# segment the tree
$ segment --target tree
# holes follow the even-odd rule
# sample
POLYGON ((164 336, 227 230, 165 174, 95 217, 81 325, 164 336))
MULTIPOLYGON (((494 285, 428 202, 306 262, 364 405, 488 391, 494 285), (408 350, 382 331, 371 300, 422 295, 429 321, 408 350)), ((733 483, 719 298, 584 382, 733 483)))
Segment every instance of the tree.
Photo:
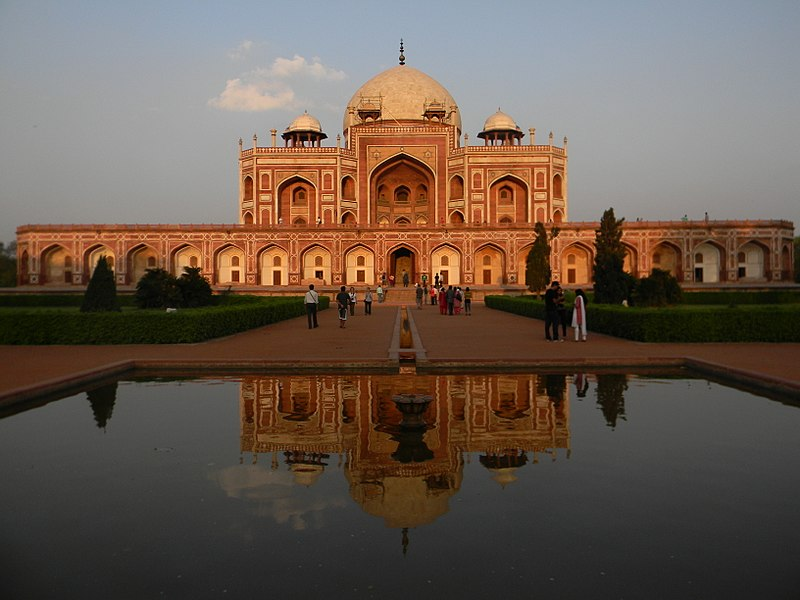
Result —
POLYGON ((175 277, 165 270, 160 268, 149 268, 137 283, 136 287, 135 298, 136 305, 140 308, 152 308, 175 307, 180 304, 180 291, 175 277))
POLYGON ((88 285, 80 310, 86 312, 120 311, 117 299, 116 290, 116 286, 113 272, 109 267, 105 256, 101 256, 98 261, 88 285))
POLYGON ((196 307, 205 306, 211 303, 213 293, 210 285, 207 279, 202 276, 200 267, 184 267, 184 272, 177 281, 177 285, 181 295, 182 301, 182 306, 191 308, 196 307))
POLYGON ((594 296, 596 303, 619 304, 628 297, 631 277, 624 272, 625 248, 621 241, 624 218, 617 220, 614 215, 613 207, 604 212, 599 227, 596 231, 595 244, 595 256, 593 273, 594 285, 594 296))
POLYGON ((4 243, 0 242, 0 287, 12 287, 16 286, 16 273, 17 269, 16 250, 16 242, 12 241, 7 247, 4 243))
POLYGON ((558 236, 559 229, 554 227, 549 235, 544 225, 540 222, 536 222, 534 226, 534 230, 536 237, 532 246, 526 258, 526 273, 525 282, 531 292, 541 292, 549 285, 552 271, 550 265, 551 241, 558 236))

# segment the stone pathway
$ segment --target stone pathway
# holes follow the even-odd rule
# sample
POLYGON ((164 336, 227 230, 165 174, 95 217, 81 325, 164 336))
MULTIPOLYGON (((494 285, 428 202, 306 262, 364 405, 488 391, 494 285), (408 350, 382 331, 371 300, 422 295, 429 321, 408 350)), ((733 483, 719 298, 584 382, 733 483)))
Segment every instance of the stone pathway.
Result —
POLYGON ((308 330, 305 316, 201 344, 169 345, 77 346, 0 346, 0 405, 7 405, 47 393, 62 393, 104 376, 114 376, 138 368, 148 371, 229 372, 276 370, 313 372, 366 371, 398 372, 400 354, 416 355, 416 369, 428 371, 558 368, 565 370, 611 368, 659 368, 688 365, 712 377, 723 377, 755 390, 775 391, 792 400, 800 400, 800 344, 646 344, 590 333, 588 343, 544 341, 543 322, 486 308, 482 303, 474 303, 472 316, 440 316, 438 306, 406 307, 415 343, 410 352, 399 347, 399 306, 374 302, 372 316, 364 316, 361 303, 355 316, 349 318, 345 329, 340 329, 335 309, 320 311, 318 329, 308 330))

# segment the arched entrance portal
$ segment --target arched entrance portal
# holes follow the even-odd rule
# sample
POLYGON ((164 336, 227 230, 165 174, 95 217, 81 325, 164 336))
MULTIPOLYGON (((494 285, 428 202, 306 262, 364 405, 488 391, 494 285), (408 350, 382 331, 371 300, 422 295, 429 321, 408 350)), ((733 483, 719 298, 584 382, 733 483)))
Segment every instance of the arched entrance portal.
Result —
POLYGON ((416 281, 414 253, 410 248, 402 247, 394 251, 390 255, 390 268, 389 275, 394 275, 395 279, 395 285, 403 285, 403 274, 407 273, 410 284, 416 281))

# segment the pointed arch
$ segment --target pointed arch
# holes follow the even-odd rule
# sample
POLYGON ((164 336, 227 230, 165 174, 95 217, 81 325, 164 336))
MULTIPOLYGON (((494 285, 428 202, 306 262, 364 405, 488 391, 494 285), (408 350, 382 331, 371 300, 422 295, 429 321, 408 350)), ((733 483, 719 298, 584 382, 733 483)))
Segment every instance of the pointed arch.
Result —
POLYGON ((302 251, 301 258, 303 283, 310 282, 322 285, 329 285, 332 281, 332 256, 329 250, 317 244, 313 244, 302 251))
POLYGON ((318 189, 314 183, 301 175, 294 175, 279 183, 276 190, 278 207, 278 218, 287 223, 297 223, 299 218, 304 223, 312 223, 321 215, 317 215, 318 189))
POLYGON ((433 222, 436 197, 435 174, 429 165, 416 158, 402 152, 384 160, 376 165, 369 174, 369 207, 370 221, 377 223, 382 221, 384 217, 391 223, 395 223, 399 217, 407 217, 409 224, 423 214, 428 222, 433 222))
POLYGON ((275 244, 270 244, 261 249, 257 254, 258 274, 258 280, 261 286, 277 286, 288 285, 289 281, 288 275, 289 269, 289 253, 282 247, 275 244))
POLYGON ((345 250, 344 254, 345 258, 345 279, 344 283, 350 285, 375 285, 375 255, 373 250, 363 244, 357 244, 345 250))
POLYGON ((74 265, 73 258, 69 251, 63 246, 59 244, 55 244, 44 249, 41 254, 41 258, 39 262, 41 271, 40 276, 40 283, 47 285, 58 285, 71 284, 74 265))
POLYGON ((450 180, 450 200, 459 200, 464 198, 464 178, 460 175, 454 175, 450 180))
POLYGON ((434 274, 438 274, 442 283, 446 285, 459 285, 461 282, 461 271, 462 257, 461 252, 455 247, 446 243, 438 246, 431 251, 431 269, 434 274))
POLYGON ((658 269, 666 271, 670 273, 680 281, 683 281, 683 275, 682 253, 679 245, 669 240, 661 240, 654 246, 650 252, 649 261, 651 269, 658 269))
POLYGON ((568 245, 560 251, 561 280, 562 284, 569 285, 581 285, 586 286, 592 284, 592 279, 594 254, 593 250, 589 246, 579 242, 568 245))
POLYGON ((356 225, 357 221, 355 214, 351 211, 347 210, 349 211, 344 211, 341 215, 341 223, 347 225, 356 225))
POLYGON ((145 274, 148 269, 154 269, 160 267, 159 260, 159 253, 151 246, 145 243, 141 243, 130 249, 126 258, 127 283, 135 286, 145 274))
POLYGON ((215 283, 222 285, 238 285, 246 283, 246 260, 244 250, 235 244, 226 244, 216 251, 214 258, 215 270, 215 283))
POLYGON ((505 251, 495 244, 487 243, 476 249, 473 262, 475 273, 474 280, 476 284, 489 285, 502 285, 506 283, 506 255, 505 251))
POLYGON ((170 257, 171 272, 173 276, 180 277, 184 272, 184 268, 195 268, 202 267, 202 253, 198 248, 190 244, 182 244, 173 250, 170 257))
POLYGON ((694 278, 695 283, 716 283, 724 279, 725 263, 725 252, 723 247, 713 240, 706 240, 696 245, 692 250, 692 259, 694 278))
POLYGON ((347 200, 356 200, 356 186, 355 181, 353 177, 349 175, 345 175, 341 181, 341 198, 347 200))
POLYGON ((489 222, 520 223, 527 223, 529 219, 529 185, 525 180, 511 173, 504 173, 492 180, 489 184, 488 188, 490 204, 489 211, 489 222))
POLYGON ((763 281, 769 278, 769 264, 770 252, 768 247, 758 240, 749 240, 739 246, 736 252, 736 256, 737 280, 763 281))

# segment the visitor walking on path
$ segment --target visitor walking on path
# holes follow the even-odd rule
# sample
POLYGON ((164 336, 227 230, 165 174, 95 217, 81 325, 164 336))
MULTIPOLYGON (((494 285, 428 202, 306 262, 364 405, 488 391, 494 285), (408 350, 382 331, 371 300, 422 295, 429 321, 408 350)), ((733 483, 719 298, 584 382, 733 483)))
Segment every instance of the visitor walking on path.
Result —
POLYGON ((580 341, 587 341, 587 335, 586 314, 585 310, 586 304, 586 296, 582 289, 578 289, 576 292, 576 296, 574 304, 572 320, 572 326, 575 330, 575 341, 579 341, 579 335, 580 337, 580 341))
POLYGON ((384 290, 382 286, 383 285, 378 285, 377 290, 376 288, 376 293, 378 297, 378 302, 381 303, 384 301, 384 290))
POLYGON ((365 292, 364 301, 365 311, 365 315, 372 315, 371 310, 373 299, 372 291, 368 285, 365 292))
POLYGON ((557 308, 557 289, 559 285, 557 281, 553 281, 550 287, 546 290, 545 297, 545 332, 546 340, 559 342, 564 340, 559 340, 558 330, 560 321, 557 308), (552 329, 552 338, 551 335, 551 327, 552 329))
POLYGON ((314 284, 309 284, 309 289, 305 296, 304 302, 307 310, 308 328, 310 329, 318 327, 317 316, 319 301, 319 297, 318 292, 315 291, 314 284))
POLYGON ((355 315, 355 308, 357 301, 357 295, 354 287, 350 287, 349 298, 349 307, 350 315, 353 316, 355 315))
POLYGON ((342 285, 339 292, 336 297, 338 312, 339 314, 340 328, 344 328, 348 317, 348 306, 350 301, 350 297, 346 291, 346 287, 342 285))
POLYGON ((415 282, 415 296, 417 307, 418 309, 422 309, 423 295, 424 291, 421 285, 415 282))

